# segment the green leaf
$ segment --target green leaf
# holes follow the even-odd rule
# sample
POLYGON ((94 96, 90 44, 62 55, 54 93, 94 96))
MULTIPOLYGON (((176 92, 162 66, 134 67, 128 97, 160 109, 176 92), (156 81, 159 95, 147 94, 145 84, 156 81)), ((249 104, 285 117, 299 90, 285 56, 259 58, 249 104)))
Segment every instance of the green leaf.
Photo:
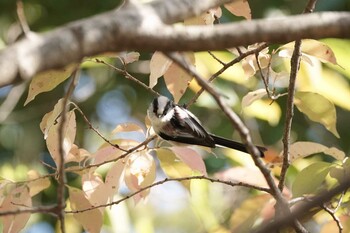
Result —
POLYGON ((325 179, 333 165, 334 164, 323 162, 316 162, 305 168, 297 175, 293 184, 292 189, 293 197, 298 197, 307 194, 313 194, 317 192, 322 186, 322 184, 325 180, 325 179))
POLYGON ((336 126, 336 112, 334 104, 323 96, 317 93, 307 92, 297 92, 295 95, 295 104, 299 110, 309 117, 313 121, 320 123, 326 127, 326 129, 333 133, 336 137, 340 137, 337 131, 336 126))

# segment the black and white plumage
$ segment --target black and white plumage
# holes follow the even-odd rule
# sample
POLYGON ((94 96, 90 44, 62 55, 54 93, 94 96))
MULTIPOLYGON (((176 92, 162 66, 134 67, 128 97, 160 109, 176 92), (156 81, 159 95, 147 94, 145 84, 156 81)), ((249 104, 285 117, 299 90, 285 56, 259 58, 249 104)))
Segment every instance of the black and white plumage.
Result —
MULTIPOLYGON (((155 133, 159 135, 163 139, 181 143, 205 146, 213 148, 218 145, 238 150, 247 153, 247 150, 244 144, 208 133, 203 127, 198 119, 189 111, 183 107, 176 104, 165 96, 159 96, 153 100, 148 109, 147 113, 155 133)), ((257 147, 263 158, 265 149, 264 147, 257 147)))

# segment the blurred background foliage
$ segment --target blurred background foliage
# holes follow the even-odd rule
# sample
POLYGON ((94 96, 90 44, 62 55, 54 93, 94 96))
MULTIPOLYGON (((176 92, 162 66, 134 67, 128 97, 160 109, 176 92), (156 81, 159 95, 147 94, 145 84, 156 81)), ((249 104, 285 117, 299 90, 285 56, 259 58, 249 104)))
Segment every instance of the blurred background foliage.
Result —
MULTIPOLYGON (((107 232, 226 232, 225 226, 237 224, 237 218, 231 218, 234 209, 242 205, 255 206, 257 202, 246 202, 255 196, 246 189, 226 187, 219 184, 209 184, 204 181, 194 181, 191 197, 179 183, 168 183, 153 188, 148 202, 133 206, 132 199, 107 210, 108 214, 105 220, 107 232)), ((108 138, 117 137, 110 133, 118 123, 135 122, 144 125, 147 107, 153 98, 152 94, 104 65, 86 61, 83 66, 79 83, 73 96, 73 101, 77 103, 96 128, 108 138)), ((41 161, 53 165, 53 162, 48 154, 39 124, 45 113, 51 111, 56 101, 64 95, 69 81, 66 81, 52 91, 38 95, 35 100, 23 107, 28 91, 23 93, 12 113, 0 123, 0 174, 3 178, 17 181, 26 179, 26 172, 31 169, 39 170, 43 174, 51 171, 42 166, 41 161)), ((335 146, 349 154, 350 146, 349 140, 350 136, 349 91, 350 68, 347 64, 350 55, 350 42, 345 40, 324 40, 334 51, 342 68, 322 64, 323 79, 329 85, 325 90, 337 105, 337 128, 341 139, 336 138, 321 125, 313 122, 296 110, 292 128, 292 141, 311 141, 331 146, 335 146), (342 88, 342 96, 336 87, 342 88)), ((235 111, 241 115, 252 132, 254 141, 272 148, 272 153, 279 154, 284 124, 286 97, 280 97, 272 106, 269 100, 257 104, 242 112, 241 105, 242 97, 250 91, 263 87, 258 76, 247 79, 238 65, 226 72, 215 81, 216 87, 228 97, 235 111)), ((24 11, 31 30, 38 32, 43 32, 73 21, 111 10, 120 5, 120 1, 112 0, 58 0, 24 0, 24 11)), ((217 108, 209 96, 204 93, 195 105, 190 108, 212 133, 228 137, 239 139, 223 114, 217 108)), ((249 0, 253 18, 275 17, 283 15, 298 14, 303 11, 306 1, 302 0, 273 0, 267 1, 249 0)), ((16 0, 1 0, 0 5, 0 49, 17 40, 22 36, 16 13, 16 0)), ((241 164, 245 164, 246 158, 241 158, 231 151, 216 150, 218 157, 206 156, 205 161, 210 174, 241 164)), ((82 117, 77 115, 78 127, 76 144, 93 152, 104 142, 83 122, 82 117)), ((50 216, 34 214, 25 232, 54 232, 56 219, 50 216)), ((141 81, 148 84, 150 53, 142 53, 139 61, 128 66, 128 70, 141 81)), ((206 53, 196 53, 196 64, 199 71, 206 76, 216 71, 221 67, 206 53)), ((350 0, 319 0, 315 11, 324 11, 328 10, 345 11, 350 9, 350 0)), ((36 197, 36 203, 54 204, 56 192, 54 186, 36 197)), ((317 83, 322 82, 316 78, 301 72, 298 78, 301 89, 307 85, 307 80, 317 83)), ((75 224, 73 217, 68 217, 68 232, 80 232, 81 228, 75 224)), ((185 104, 193 95, 196 87, 193 83, 180 102, 185 104)), ((222 23, 240 19, 223 9, 222 23)), ((12 87, 0 88, 1 103, 5 100, 12 87)), ((156 90, 165 95, 169 95, 162 80, 156 85, 156 90)), ((79 177, 68 174, 69 183, 79 185, 79 177)), ((221 52, 216 54, 225 61, 233 58, 231 54, 221 52)), ((295 167, 291 167, 288 182, 299 169, 296 163, 295 167)), ((121 195, 128 193, 127 188, 122 188, 121 195)), ((310 69, 304 65, 303 69, 310 69)), ((160 173, 160 178, 165 176, 160 173)))

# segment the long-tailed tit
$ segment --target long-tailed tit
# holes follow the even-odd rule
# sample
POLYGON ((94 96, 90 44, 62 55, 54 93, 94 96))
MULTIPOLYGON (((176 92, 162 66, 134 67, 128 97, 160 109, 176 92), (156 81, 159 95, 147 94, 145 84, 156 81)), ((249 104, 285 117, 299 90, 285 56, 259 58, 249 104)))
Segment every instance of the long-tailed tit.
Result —
MULTIPOLYGON (((176 104, 165 96, 160 96, 155 98, 148 108, 147 113, 155 133, 159 135, 162 139, 188 144, 199 145, 213 148, 218 145, 241 151, 247 153, 247 150, 244 144, 208 133, 201 124, 199 120, 189 111, 181 106, 176 104)), ((257 146, 263 158, 265 152, 266 148, 257 146)))

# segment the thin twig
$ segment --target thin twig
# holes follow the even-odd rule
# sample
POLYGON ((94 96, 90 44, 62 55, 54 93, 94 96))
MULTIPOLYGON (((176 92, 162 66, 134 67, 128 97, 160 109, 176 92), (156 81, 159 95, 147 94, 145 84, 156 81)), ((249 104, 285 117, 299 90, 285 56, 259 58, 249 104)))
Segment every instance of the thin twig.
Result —
POLYGON ((207 180, 211 182, 217 183, 221 183, 233 187, 238 186, 250 188, 269 193, 271 193, 270 189, 266 188, 241 182, 237 182, 237 183, 230 181, 221 180, 216 178, 210 178, 203 175, 199 176, 195 176, 176 178, 166 178, 162 180, 142 188, 141 189, 126 196, 125 197, 113 202, 96 206, 89 207, 89 208, 72 211, 66 211, 66 214, 71 213, 80 213, 103 207, 109 207, 107 206, 117 205, 122 202, 144 191, 156 186, 163 184, 167 182, 176 181, 183 181, 199 179, 200 180, 207 180))
POLYGON ((210 51, 207 52, 218 62, 222 65, 225 66, 226 64, 226 63, 222 61, 214 54, 210 51))
POLYGON ((92 130, 107 143, 110 145, 115 147, 115 148, 125 152, 129 151, 122 148, 117 144, 113 143, 100 133, 92 124, 87 117, 79 107, 78 105, 73 102, 71 102, 71 103, 79 113, 80 113, 84 120, 88 125, 91 130, 92 130))
POLYGON ((65 159, 64 142, 65 124, 67 120, 66 118, 67 106, 69 99, 73 92, 78 81, 79 75, 79 71, 80 63, 72 74, 72 80, 65 97, 62 102, 62 109, 61 120, 59 123, 58 133, 59 147, 58 173, 57 203, 57 215, 59 219, 60 223, 60 228, 62 233, 65 233, 65 211, 64 213, 65 205, 65 186, 66 182, 65 165, 64 167, 65 159))
MULTIPOLYGON (((211 82, 225 71, 230 67, 244 59, 244 58, 248 56, 256 53, 259 52, 265 48, 269 46, 268 45, 267 43, 264 43, 262 44, 256 48, 245 52, 244 53, 240 53, 240 55, 231 61, 227 63, 219 70, 211 76, 208 80, 208 82, 211 82)), ((187 104, 186 107, 187 107, 193 104, 203 92, 205 89, 202 87, 193 97, 187 104)))
POLYGON ((341 233, 343 232, 343 228, 342 224, 340 220, 336 215, 336 211, 326 206, 326 204, 322 204, 321 206, 323 210, 325 210, 333 219, 336 223, 338 227, 338 232, 341 233))
POLYGON ((155 95, 156 96, 160 96, 160 94, 142 82, 140 81, 129 73, 126 69, 123 70, 116 67, 109 63, 99 59, 95 59, 95 62, 100 63, 106 65, 122 74, 126 78, 136 83, 144 88, 155 95))
POLYGON ((24 34, 27 38, 30 32, 30 29, 28 24, 24 13, 23 2, 20 0, 18 0, 17 3, 17 14, 19 21, 20 24, 24 34))
POLYGON ((44 206, 28 208, 23 208, 15 210, 7 211, 0 212, 0 216, 18 215, 20 214, 27 213, 46 213, 51 214, 57 216, 57 210, 56 212, 57 206, 55 205, 51 205, 53 206, 44 206))
MULTIPOLYGON (((289 157, 290 135, 291 130, 291 126, 294 113, 294 99, 296 80, 297 74, 299 70, 300 66, 301 54, 301 40, 295 41, 293 54, 291 60, 291 69, 289 85, 288 90, 288 95, 286 107, 286 115, 284 127, 284 133, 282 141, 283 141, 283 161, 281 173, 278 186, 280 190, 283 190, 285 181, 286 173, 288 169, 290 164, 289 157)), ((309 0, 303 12, 304 13, 310 13, 314 10, 317 0, 309 0)))

